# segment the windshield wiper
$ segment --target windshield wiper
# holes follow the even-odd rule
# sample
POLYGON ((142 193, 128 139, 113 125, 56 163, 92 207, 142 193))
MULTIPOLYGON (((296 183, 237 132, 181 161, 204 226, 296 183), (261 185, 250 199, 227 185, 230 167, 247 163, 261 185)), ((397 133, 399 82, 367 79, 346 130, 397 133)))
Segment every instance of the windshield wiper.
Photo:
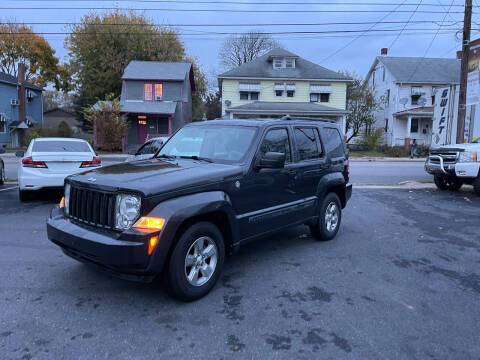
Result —
POLYGON ((194 155, 192 156, 180 156, 180 158, 189 159, 191 159, 199 161, 203 161, 211 163, 213 163, 213 161, 211 159, 203 157, 199 157, 199 156, 194 155))
POLYGON ((176 156, 164 154, 160 154, 154 157, 157 158, 162 158, 170 160, 175 160, 176 158, 176 156))

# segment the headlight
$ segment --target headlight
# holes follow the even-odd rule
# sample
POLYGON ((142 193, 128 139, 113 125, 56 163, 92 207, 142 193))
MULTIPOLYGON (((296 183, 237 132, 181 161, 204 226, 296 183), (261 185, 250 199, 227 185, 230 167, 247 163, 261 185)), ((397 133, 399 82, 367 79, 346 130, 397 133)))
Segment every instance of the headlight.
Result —
POLYGON ((64 211, 65 215, 69 216, 69 208, 70 190, 71 188, 69 183, 66 183, 64 189, 64 211))
POLYGON ((477 152, 465 151, 464 152, 460 152, 459 158, 459 162, 476 162, 477 160, 477 152))
POLYGON ((122 230, 126 230, 132 226, 139 216, 140 212, 141 200, 139 196, 128 194, 118 194, 116 198, 116 213, 115 228, 122 230))

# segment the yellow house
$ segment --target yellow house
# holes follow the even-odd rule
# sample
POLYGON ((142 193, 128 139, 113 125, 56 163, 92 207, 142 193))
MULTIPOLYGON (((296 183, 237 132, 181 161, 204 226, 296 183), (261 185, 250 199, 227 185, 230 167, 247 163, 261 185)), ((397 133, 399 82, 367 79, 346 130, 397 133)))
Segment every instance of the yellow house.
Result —
POLYGON ((276 48, 262 56, 218 76, 219 84, 222 95, 222 117, 232 119, 255 118, 275 118, 287 115, 293 116, 335 120, 345 130, 346 102, 346 95, 347 83, 352 80, 337 72, 325 68, 301 58, 297 55, 281 48, 276 48))

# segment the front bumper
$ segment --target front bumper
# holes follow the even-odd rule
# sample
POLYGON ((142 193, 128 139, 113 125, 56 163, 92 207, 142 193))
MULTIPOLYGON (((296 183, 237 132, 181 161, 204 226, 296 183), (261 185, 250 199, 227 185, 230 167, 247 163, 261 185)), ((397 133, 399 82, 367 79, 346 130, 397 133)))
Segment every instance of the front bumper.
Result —
POLYGON ((476 162, 466 163, 444 164, 442 160, 440 163, 432 163, 428 158, 424 167, 426 172, 433 175, 446 175, 455 176, 461 178, 476 178, 479 174, 480 167, 480 163, 476 162))
POLYGON ((130 230, 120 233, 77 225, 63 215, 63 211, 57 206, 51 212, 50 216, 47 220, 47 235, 49 239, 63 250, 65 254, 77 260, 94 265, 118 277, 130 280, 149 282, 155 278, 163 264, 158 264, 155 260, 155 249, 152 255, 148 256, 148 245, 150 237, 159 234, 155 233, 145 234, 135 230, 130 230))

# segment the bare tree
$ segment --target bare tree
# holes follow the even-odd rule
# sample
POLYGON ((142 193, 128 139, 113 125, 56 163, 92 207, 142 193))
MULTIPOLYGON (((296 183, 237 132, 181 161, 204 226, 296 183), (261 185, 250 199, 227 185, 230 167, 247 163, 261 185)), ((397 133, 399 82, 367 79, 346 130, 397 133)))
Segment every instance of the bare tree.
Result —
POLYGON ((276 47, 280 46, 280 44, 268 35, 260 31, 254 31, 239 35, 233 35, 226 39, 223 44, 219 53, 220 64, 224 67, 229 69, 237 67, 260 56, 276 47))

